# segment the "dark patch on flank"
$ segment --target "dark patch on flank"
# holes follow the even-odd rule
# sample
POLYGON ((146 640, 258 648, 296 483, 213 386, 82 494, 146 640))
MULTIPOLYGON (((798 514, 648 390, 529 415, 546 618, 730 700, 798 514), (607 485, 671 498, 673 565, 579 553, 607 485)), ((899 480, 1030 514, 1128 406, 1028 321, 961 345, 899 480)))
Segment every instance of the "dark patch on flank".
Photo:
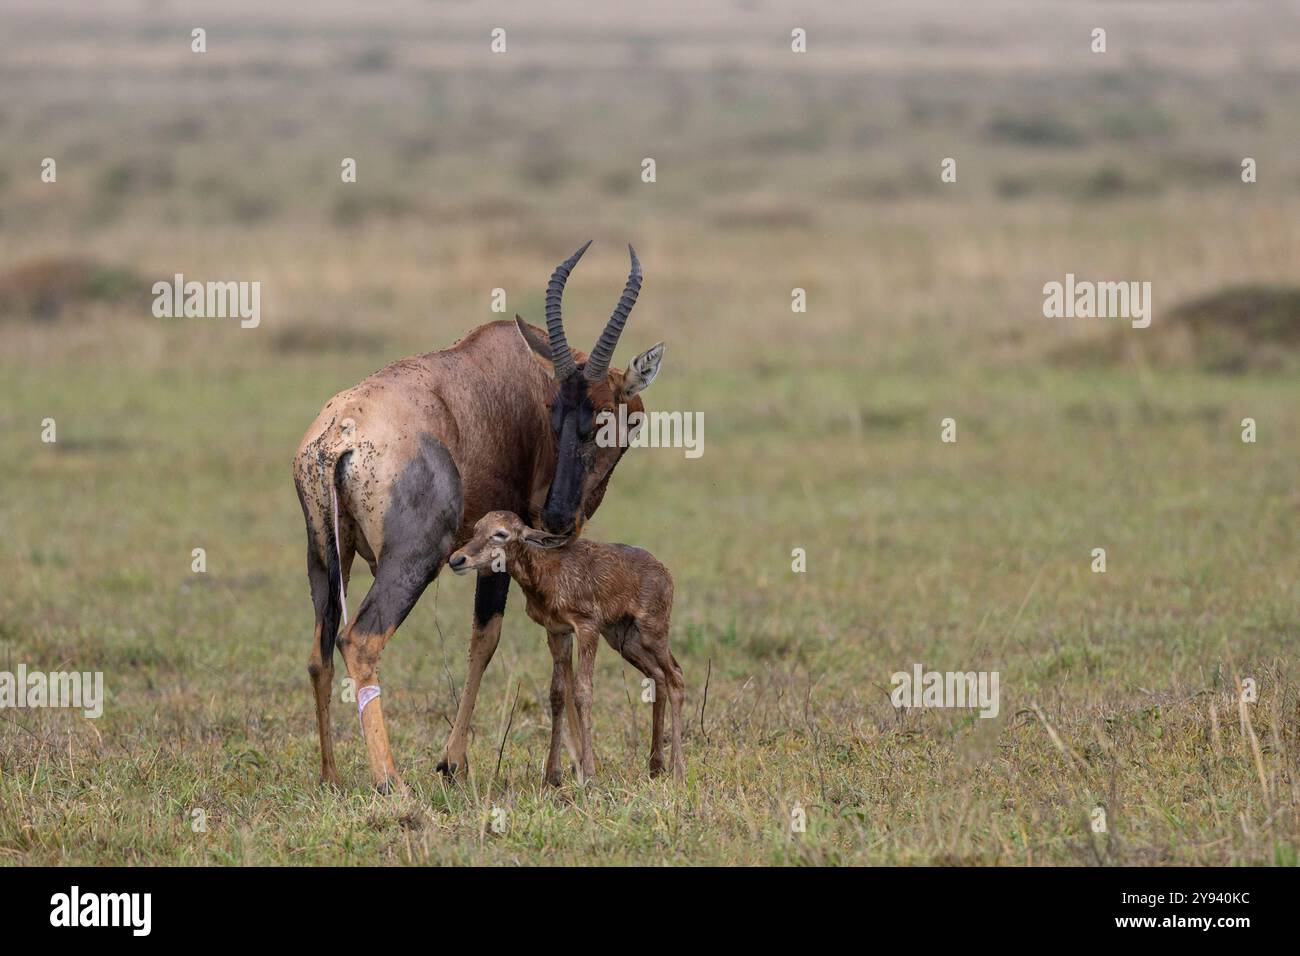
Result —
POLYGON ((384 520, 384 545, 378 557, 375 582, 358 612, 355 627, 359 634, 390 633, 400 625, 448 556, 463 514, 463 496, 460 476, 450 453, 442 443, 426 434, 421 434, 419 451, 403 469, 390 490, 384 520))

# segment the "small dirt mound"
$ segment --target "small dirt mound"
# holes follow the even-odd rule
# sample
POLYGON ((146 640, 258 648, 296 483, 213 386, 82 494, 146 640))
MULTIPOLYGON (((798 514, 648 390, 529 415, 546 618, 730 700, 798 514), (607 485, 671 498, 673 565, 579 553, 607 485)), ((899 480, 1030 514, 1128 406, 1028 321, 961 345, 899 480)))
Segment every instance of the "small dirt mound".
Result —
POLYGON ((1293 349, 1300 348, 1300 288, 1281 286, 1243 286, 1229 288, 1180 305, 1174 311, 1172 319, 1186 323, 1198 336, 1228 333, 1260 345, 1270 344, 1293 349))
POLYGON ((1234 372, 1266 368, 1279 368, 1300 357, 1300 287, 1251 285, 1227 288, 1181 304, 1170 313, 1169 324, 1173 331, 1181 331, 1188 336, 1196 364, 1210 371, 1234 372))
POLYGON ((1054 356, 1064 364, 1106 364, 1138 358, 1160 365, 1179 367, 1194 366, 1211 372, 1238 373, 1253 370, 1278 370, 1300 363, 1300 288, 1291 286, 1249 285, 1230 287, 1181 303, 1161 316, 1158 307, 1150 329, 1137 331, 1122 327, 1105 336, 1069 345, 1054 356))
POLYGON ((0 274, 0 320, 54 321, 70 308, 93 302, 115 303, 134 300, 146 300, 147 285, 131 271, 97 263, 89 259, 73 257, 47 257, 28 261, 0 274))

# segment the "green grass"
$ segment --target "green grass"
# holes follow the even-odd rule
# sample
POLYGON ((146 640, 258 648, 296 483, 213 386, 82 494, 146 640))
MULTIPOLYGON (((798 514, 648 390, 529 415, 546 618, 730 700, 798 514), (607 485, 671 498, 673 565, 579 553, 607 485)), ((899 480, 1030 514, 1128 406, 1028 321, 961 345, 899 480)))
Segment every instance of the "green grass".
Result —
POLYGON ((1297 387, 1292 381, 1173 376, 1140 388, 1128 377, 1035 372, 1033 387, 971 368, 952 381, 873 381, 881 396, 906 388, 913 400, 897 417, 849 424, 818 416, 858 390, 846 377, 806 372, 782 410, 791 425, 758 429, 748 405, 771 381, 693 382, 706 415, 706 456, 693 462, 665 449, 633 452, 589 534, 645 544, 671 567, 679 584, 673 641, 689 680, 686 786, 647 778, 648 708, 639 702, 639 677, 602 653, 597 677, 598 780, 552 793, 539 783, 548 732, 546 642, 514 601, 479 703, 469 781, 452 784, 434 774, 463 673, 471 593, 465 581, 447 577, 432 587, 383 657, 385 704, 399 766, 416 793, 408 802, 372 796, 351 704, 335 706, 345 794, 316 790, 318 758, 305 665, 311 623, 287 453, 323 391, 313 362, 295 361, 221 376, 177 378, 162 369, 63 376, 10 367, 12 422, 60 421, 60 445, 35 445, 36 426, 7 433, 5 526, 3 658, 35 668, 103 669, 109 694, 105 718, 94 723, 56 712, 6 711, 0 745, 0 848, 20 862, 698 862, 1268 863, 1293 861, 1296 684, 1285 657, 1297 626, 1294 481, 1297 387), (888 676, 912 665, 1001 672, 1000 718, 893 711, 888 676), (1255 677, 1262 695, 1249 712, 1260 745, 1264 783, 1232 702, 1235 675, 1255 677), (1263 441, 1243 446, 1235 422, 1244 407, 1260 422, 1263 441), (1108 811, 1109 837, 1092 838, 1087 814, 1098 804, 1108 811), (958 416, 958 443, 940 443, 938 419, 958 416), (1090 573, 1090 550, 1107 548, 1108 572, 1090 573), (190 572, 191 548, 207 549, 208 573, 190 572), (808 573, 791 573, 791 548, 807 549, 808 573), (789 830, 796 801, 807 811, 807 832, 789 830), (494 780, 508 704, 519 699, 494 780), (1036 704, 1070 753, 1061 752, 1032 710, 1036 704), (506 833, 486 825, 495 807, 506 810, 506 833), (207 832, 191 831, 194 810, 205 812, 207 832))

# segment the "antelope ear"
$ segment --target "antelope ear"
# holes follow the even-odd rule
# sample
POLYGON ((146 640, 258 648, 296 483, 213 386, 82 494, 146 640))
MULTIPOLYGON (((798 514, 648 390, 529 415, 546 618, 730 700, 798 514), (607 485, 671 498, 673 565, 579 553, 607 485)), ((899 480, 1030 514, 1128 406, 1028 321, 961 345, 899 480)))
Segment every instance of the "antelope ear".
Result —
POLYGON ((555 376, 549 343, 543 338, 516 313, 515 320, 517 329, 529 351, 531 357, 547 376, 553 379, 555 376))
POLYGON ((544 549, 551 549, 561 547, 571 541, 570 536, 549 533, 526 527, 520 534, 520 539, 528 545, 544 549))
POLYGON ((647 388, 659 374, 665 346, 662 341, 634 358, 625 372, 623 383, 623 395, 629 399, 647 388))

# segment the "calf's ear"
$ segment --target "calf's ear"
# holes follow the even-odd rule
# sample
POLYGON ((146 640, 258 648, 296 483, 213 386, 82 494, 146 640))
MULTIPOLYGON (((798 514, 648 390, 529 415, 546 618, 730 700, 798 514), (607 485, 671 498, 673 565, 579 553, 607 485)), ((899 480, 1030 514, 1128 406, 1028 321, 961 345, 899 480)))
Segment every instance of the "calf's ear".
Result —
POLYGON ((540 335, 516 313, 515 318, 516 327, 532 358, 548 377, 554 379, 555 375, 550 346, 548 341, 540 335))
POLYGON ((551 549, 561 547, 569 542, 570 536, 554 534, 526 527, 520 535, 522 541, 531 546, 546 549, 551 549))
POLYGON ((624 375, 622 392, 625 398, 631 398, 648 387, 660 372, 665 345, 661 342, 635 357, 629 365, 624 375))

